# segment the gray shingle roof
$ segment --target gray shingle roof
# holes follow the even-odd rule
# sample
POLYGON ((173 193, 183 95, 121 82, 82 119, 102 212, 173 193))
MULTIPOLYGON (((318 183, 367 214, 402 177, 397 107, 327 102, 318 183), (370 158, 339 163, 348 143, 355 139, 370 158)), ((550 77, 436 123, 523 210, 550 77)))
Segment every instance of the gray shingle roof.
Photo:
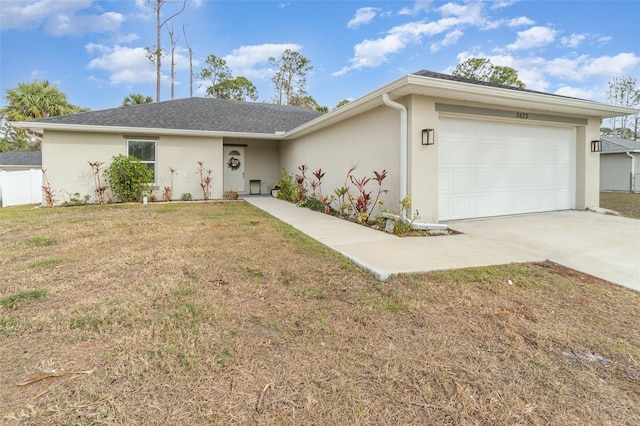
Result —
POLYGON ((0 166, 36 166, 41 167, 42 161, 41 151, 11 151, 9 152, 0 152, 0 166))
POLYGON ((604 153, 629 152, 630 151, 640 151, 640 141, 636 141, 607 136, 601 136, 601 152, 604 153))
POLYGON ((242 102, 208 98, 194 97, 139 105, 125 106, 116 108, 62 116, 51 117, 32 121, 35 122, 99 126, 209 131, 274 134, 279 131, 287 131, 299 126, 323 114, 300 107, 263 103, 242 102))

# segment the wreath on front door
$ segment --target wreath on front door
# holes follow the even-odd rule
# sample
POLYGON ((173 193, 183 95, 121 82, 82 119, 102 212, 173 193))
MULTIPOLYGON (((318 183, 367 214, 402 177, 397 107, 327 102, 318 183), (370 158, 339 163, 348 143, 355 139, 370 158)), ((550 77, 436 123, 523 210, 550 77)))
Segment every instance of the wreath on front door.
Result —
POLYGON ((241 164, 240 160, 234 157, 231 157, 227 164, 233 170, 238 170, 241 164))

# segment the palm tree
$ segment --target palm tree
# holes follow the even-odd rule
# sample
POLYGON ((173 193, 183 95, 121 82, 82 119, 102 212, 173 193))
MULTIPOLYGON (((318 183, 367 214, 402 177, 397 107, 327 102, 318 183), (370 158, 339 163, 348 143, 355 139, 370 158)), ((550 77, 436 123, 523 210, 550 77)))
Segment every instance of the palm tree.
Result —
POLYGON ((16 89, 7 89, 5 98, 7 105, 0 110, 0 115, 4 116, 9 121, 24 121, 54 116, 70 114, 88 110, 73 105, 68 102, 65 94, 61 92, 58 88, 50 84, 48 80, 34 81, 30 83, 19 83, 16 89))
POLYGON ((146 96, 142 94, 137 93, 133 93, 124 98, 122 106, 126 106, 144 104, 153 102, 153 98, 150 96, 146 96))

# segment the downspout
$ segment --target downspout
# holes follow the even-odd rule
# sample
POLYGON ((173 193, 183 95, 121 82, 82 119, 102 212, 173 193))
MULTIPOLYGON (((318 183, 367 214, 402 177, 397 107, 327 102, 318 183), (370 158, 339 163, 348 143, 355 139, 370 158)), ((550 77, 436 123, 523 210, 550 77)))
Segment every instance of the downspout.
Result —
MULTIPOLYGON (((403 200, 407 197, 408 177, 408 129, 407 110, 405 106, 401 104, 391 100, 387 93, 382 93, 382 101, 389 107, 399 110, 401 115, 400 152, 400 199, 403 200)), ((413 229, 432 230, 444 230, 448 229, 448 225, 444 224, 436 224, 413 221, 410 222, 413 229)), ((383 213, 382 216, 388 219, 399 220, 403 222, 409 222, 404 208, 400 212, 400 217, 387 213, 383 213)))
POLYGON ((630 173, 630 193, 632 193, 634 192, 633 183, 633 179, 635 167, 635 158, 630 152, 626 152, 626 155, 631 158, 630 173))
MULTIPOLYGON (((405 106, 401 104, 391 100, 387 93, 382 93, 382 99, 385 104, 390 107, 400 111, 400 200, 404 200, 407 195, 408 170, 408 135, 407 130, 408 126, 407 119, 407 110, 405 106)), ((401 214, 401 220, 406 220, 406 214, 405 209, 402 209, 401 214)))

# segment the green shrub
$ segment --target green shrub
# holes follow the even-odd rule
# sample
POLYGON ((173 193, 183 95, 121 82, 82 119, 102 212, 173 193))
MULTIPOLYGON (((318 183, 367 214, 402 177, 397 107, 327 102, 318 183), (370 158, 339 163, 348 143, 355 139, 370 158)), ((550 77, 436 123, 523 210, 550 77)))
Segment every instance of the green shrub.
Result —
POLYGON ((86 205, 91 197, 88 195, 83 196, 85 197, 81 197, 80 192, 73 193, 75 194, 68 196, 70 197, 69 201, 65 201, 60 205, 64 207, 86 205))
POLYGON ((182 201, 192 201, 192 194, 190 193, 182 193, 181 198, 182 201))
POLYGON ((105 178, 117 201, 124 202, 141 201, 143 196, 147 195, 149 183, 153 182, 153 172, 136 157, 120 155, 114 156, 110 165, 104 172, 105 178))
POLYGON ((227 200, 237 200, 239 199, 239 195, 238 192, 229 190, 224 193, 224 198, 227 200))
POLYGON ((297 190, 297 186, 294 180, 294 176, 290 174, 284 169, 282 169, 279 181, 277 185, 278 191, 278 198, 288 201, 294 201, 296 198, 297 190))
POLYGON ((325 206, 323 202, 319 199, 317 198, 311 197, 297 204, 299 207, 303 207, 311 209, 311 210, 324 213, 325 211, 325 206))

